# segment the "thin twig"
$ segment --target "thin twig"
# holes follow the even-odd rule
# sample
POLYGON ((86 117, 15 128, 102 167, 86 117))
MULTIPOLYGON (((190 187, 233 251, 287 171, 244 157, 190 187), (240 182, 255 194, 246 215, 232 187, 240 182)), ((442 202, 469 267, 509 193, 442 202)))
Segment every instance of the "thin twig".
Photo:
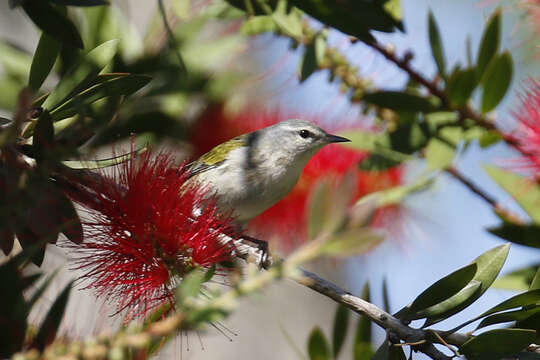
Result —
POLYGON ((516 213, 512 211, 507 209, 498 202, 495 198, 488 194, 482 189, 465 176, 454 167, 450 166, 444 170, 465 186, 472 192, 477 195, 486 202, 491 205, 494 211, 502 215, 507 219, 517 224, 523 224, 524 220, 516 213))
POLYGON ((183 59, 179 51, 174 34, 168 22, 167 15, 164 4, 163 5, 163 0, 158 0, 159 11, 163 21, 167 34, 170 49, 172 49, 178 60, 181 70, 185 73, 187 72, 187 68, 183 59))
MULTIPOLYGON (((413 346, 415 349, 422 352, 433 359, 438 359, 448 360, 453 358, 444 354, 440 351, 430 342, 422 343, 426 338, 426 331, 409 327, 393 316, 373 304, 351 294, 345 290, 340 288, 336 285, 306 270, 301 270, 300 275, 293 278, 296 282, 332 299, 338 303, 346 306, 353 311, 368 318, 375 323, 388 331, 390 331, 406 342, 413 344, 417 343, 422 345, 413 346)), ((461 345, 469 338, 467 335, 455 333, 446 336, 445 344, 461 345)), ((442 334, 443 332, 435 330, 428 330, 431 332, 436 332, 442 334)))

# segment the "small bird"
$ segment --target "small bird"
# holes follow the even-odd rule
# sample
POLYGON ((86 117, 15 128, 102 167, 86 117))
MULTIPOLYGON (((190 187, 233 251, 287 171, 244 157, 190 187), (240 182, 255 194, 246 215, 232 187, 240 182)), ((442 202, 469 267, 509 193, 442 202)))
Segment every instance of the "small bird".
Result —
POLYGON ((326 145, 333 143, 346 142, 351 140, 340 136, 329 134, 315 124, 304 120, 290 119, 256 131, 238 136, 215 147, 189 165, 190 179, 207 188, 211 194, 216 196, 218 207, 223 211, 230 211, 237 224, 242 226, 286 196, 296 184, 305 165, 316 152, 326 145))

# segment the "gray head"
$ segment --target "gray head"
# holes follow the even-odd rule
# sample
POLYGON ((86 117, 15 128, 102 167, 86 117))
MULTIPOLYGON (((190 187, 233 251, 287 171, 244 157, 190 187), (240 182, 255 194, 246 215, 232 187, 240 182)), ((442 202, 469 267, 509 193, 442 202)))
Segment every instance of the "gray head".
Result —
POLYGON ((266 128, 259 129, 258 140, 264 149, 269 149, 274 152, 293 158, 309 160, 317 151, 327 144, 341 142, 347 142, 351 140, 335 135, 329 134, 318 126, 308 121, 297 119, 290 119, 266 128))

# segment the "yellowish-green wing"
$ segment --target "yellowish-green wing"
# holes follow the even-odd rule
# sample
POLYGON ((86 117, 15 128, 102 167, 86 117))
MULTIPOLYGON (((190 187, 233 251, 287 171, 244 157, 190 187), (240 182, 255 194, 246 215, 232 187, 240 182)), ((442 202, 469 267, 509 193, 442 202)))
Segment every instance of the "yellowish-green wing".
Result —
POLYGON ((245 135, 241 135, 218 145, 208 152, 204 154, 198 159, 189 164, 188 166, 190 173, 190 177, 206 171, 217 167, 224 162, 230 152, 233 150, 246 145, 246 139, 245 135))

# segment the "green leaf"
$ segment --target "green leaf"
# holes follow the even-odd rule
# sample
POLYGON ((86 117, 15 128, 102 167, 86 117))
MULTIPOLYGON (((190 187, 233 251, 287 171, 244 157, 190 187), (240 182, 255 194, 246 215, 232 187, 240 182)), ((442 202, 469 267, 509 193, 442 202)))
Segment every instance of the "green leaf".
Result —
POLYGON ((530 266, 516 270, 501 277, 497 278, 497 279, 492 286, 500 289, 521 291, 532 290, 537 288, 533 287, 535 276, 535 274, 538 274, 537 269, 540 269, 537 264, 534 266, 530 266))
POLYGON ((426 160, 428 165, 430 169, 435 170, 440 169, 444 169, 451 165, 455 154, 455 149, 448 144, 436 138, 432 138, 429 142, 426 148, 425 153, 426 160))
MULTIPOLYGON (((358 320, 353 346, 353 360, 369 360, 374 354, 371 344, 372 336, 371 327, 371 323, 369 319, 364 316, 360 316, 358 320)), ((363 288, 361 298, 366 301, 370 302, 370 292, 369 285, 370 284, 366 283, 363 288)))
POLYGON ((43 161, 48 160, 48 154, 50 154, 54 146, 54 129, 51 116, 48 111, 44 110, 38 119, 34 131, 34 135, 32 148, 33 150, 35 159, 39 163, 43 161))
POLYGON ((368 228, 354 228, 350 229, 344 230, 333 235, 331 239, 325 243, 321 249, 321 253, 322 253, 328 256, 356 256, 368 252, 380 244, 385 239, 382 235, 368 228))
POLYGON ((500 44, 501 22, 501 11, 499 7, 491 16, 483 33, 478 53, 477 63, 476 67, 478 72, 478 78, 481 78, 487 67, 496 54, 500 44))
POLYGON ((458 350, 467 356, 467 359, 473 360, 478 359, 497 359, 518 352, 526 347, 534 341, 536 334, 534 330, 516 329, 495 329, 481 334, 472 338, 463 344, 458 350))
POLYGON ((390 189, 378 191, 365 196, 361 198, 357 201, 356 205, 361 205, 374 202, 376 207, 380 207, 399 204, 409 196, 419 192, 425 190, 433 184, 434 180, 428 177, 418 179, 416 182, 395 187, 390 189))
POLYGON ((302 19, 300 15, 296 12, 292 11, 292 12, 288 14, 281 12, 275 12, 271 15, 277 26, 282 31, 286 34, 295 38, 298 38, 302 36, 302 19))
POLYGON ((54 301, 41 325, 39 330, 33 341, 32 347, 37 347, 38 351, 43 351, 45 347, 53 341, 55 337, 63 316, 69 297, 73 282, 70 282, 65 286, 63 290, 54 301))
POLYGON ((104 0, 49 0, 52 2, 60 5, 73 6, 83 6, 85 7, 90 6, 94 6, 109 5, 109 2, 104 0))
POLYGON ((502 302, 486 311, 482 314, 475 319, 478 319, 494 313, 508 310, 519 307, 526 307, 534 305, 540 303, 540 289, 534 289, 521 294, 516 295, 502 302))
POLYGON ((429 140, 430 136, 428 132, 429 125, 425 122, 419 123, 416 118, 414 122, 408 123, 400 122, 397 129, 389 133, 389 137, 392 149, 397 152, 408 154, 413 154, 426 146, 429 140))
POLYGON ((289 4, 295 6, 321 22, 345 33, 356 37, 364 41, 372 41, 373 37, 369 33, 370 30, 376 30, 386 32, 392 32, 396 28, 403 29, 401 22, 394 17, 399 15, 395 7, 400 5, 393 1, 386 6, 386 1, 372 2, 357 1, 336 3, 316 0, 290 0, 289 4))
POLYGON ((540 355, 539 353, 525 352, 521 352, 514 355, 516 360, 540 360, 540 355))
POLYGON ((488 228, 489 232, 501 238, 509 241, 515 243, 526 246, 540 249, 540 225, 522 225, 507 223, 505 223, 497 227, 488 228))
MULTIPOLYGON (((390 345, 388 341, 386 339, 379 347, 371 359, 372 360, 389 360, 390 345)), ((355 359, 353 360, 358 360, 356 359, 355 359)))
POLYGON ((383 279, 383 287, 382 285, 383 293, 383 308, 386 312, 390 313, 391 311, 389 296, 387 280, 385 276, 383 279))
POLYGON ((446 73, 445 66, 444 48, 441 40, 438 26, 431 10, 429 12, 428 19, 429 41, 430 43, 432 55, 435 61, 440 74, 444 78, 446 73))
POLYGON ((500 132, 496 131, 488 130, 490 131, 484 131, 479 139, 479 144, 482 148, 486 148, 499 142, 503 139, 500 132))
POLYGON ((311 193, 308 203, 308 235, 310 239, 313 239, 323 231, 324 225, 323 227, 324 221, 329 211, 330 188, 328 182, 324 181, 319 181, 311 193))
POLYGON ((180 306, 189 298, 196 297, 199 293, 202 285, 205 278, 205 272, 196 269, 189 272, 182 280, 180 284, 176 290, 176 296, 177 302, 180 306))
POLYGON ((55 197, 56 201, 55 206, 55 210, 60 218, 60 231, 65 235, 67 239, 76 244, 82 243, 84 237, 83 234, 83 230, 79 216, 73 204, 69 198, 62 192, 58 192, 58 193, 55 197))
POLYGON ((342 132, 338 135, 348 138, 352 142, 343 143, 343 146, 359 150, 365 151, 382 156, 391 161, 402 162, 411 159, 409 155, 392 150, 390 139, 387 135, 388 134, 371 132, 356 130, 342 132))
POLYGON ((540 312, 535 312, 534 314, 530 316, 523 320, 517 321, 513 327, 515 328, 519 328, 535 330, 536 332, 536 338, 535 343, 536 343, 540 342, 540 312))
POLYGON ((51 111, 65 102, 73 94, 84 89, 95 79, 97 74, 111 61, 116 52, 118 40, 110 40, 103 43, 87 53, 81 61, 68 70, 54 89, 45 100, 41 106, 51 111))
POLYGON ((91 87, 72 97, 60 106, 51 111, 51 115, 54 121, 77 115, 79 109, 102 98, 113 96, 128 96, 139 90, 150 82, 152 78, 144 75, 139 75, 131 74, 129 75, 99 83, 91 87))
POLYGON ((313 42, 307 46, 301 63, 300 76, 300 82, 305 81, 311 74, 317 70, 317 62, 315 46, 315 42, 313 42))
POLYGON ((90 170, 103 168, 118 165, 123 163, 147 151, 148 149, 147 147, 143 147, 130 152, 109 158, 96 160, 86 161, 63 161, 62 163, 67 166, 73 169, 86 169, 90 170))
POLYGON ((408 93, 396 91, 378 91, 380 92, 375 92, 364 95, 363 99, 367 102, 378 106, 398 111, 409 111, 428 112, 436 110, 434 104, 426 98, 416 95, 408 93))
POLYGON ((326 41, 327 31, 323 30, 318 33, 317 34, 314 39, 315 50, 315 54, 318 67, 319 66, 321 66, 324 62, 326 51, 327 45, 326 41))
POLYGON ((481 102, 481 110, 483 113, 487 113, 496 107, 504 97, 511 83, 513 72, 513 62, 512 57, 509 52, 505 52, 491 61, 482 78, 482 82, 483 92, 481 102))
POLYGON ((28 307, 31 309, 35 304, 41 297, 50 284, 54 278, 58 273, 60 269, 58 268, 44 280, 42 284, 35 290, 28 302, 28 307))
POLYGON ((59 41, 70 45, 76 48, 83 49, 83 42, 76 27, 71 20, 51 5, 48 1, 36 0, 27 0, 22 3, 23 9, 35 24, 44 31, 59 41))
POLYGON ((540 313, 540 305, 530 309, 523 309, 501 313, 491 315, 482 320, 476 329, 479 329, 491 325, 509 322, 517 321, 521 321, 525 320, 535 314, 540 313))
POLYGON ((407 320, 412 320, 424 317, 417 314, 422 310, 429 308, 446 300, 453 296, 463 289, 473 278, 477 271, 477 265, 473 263, 455 271, 439 280, 422 292, 412 303, 401 310, 395 315, 396 317, 407 320))
POLYGON ((533 279, 531 282, 530 286, 530 290, 540 289, 540 266, 539 266, 533 279))
POLYGON ((484 166, 484 169, 492 179, 515 199, 521 207, 530 217, 535 224, 540 224, 540 186, 533 181, 515 173, 491 166, 484 166))
POLYGON ((469 284, 455 295, 441 303, 427 309, 423 313, 427 319, 424 327, 434 324, 447 318, 459 312, 477 300, 491 285, 499 273, 506 259, 509 249, 510 244, 505 244, 494 248, 484 253, 472 262, 478 266, 477 272, 469 284))
POLYGON ((476 87, 478 82, 476 70, 473 68, 468 68, 470 69, 460 70, 458 69, 452 73, 449 79, 448 78, 447 91, 448 97, 453 106, 460 107, 466 105, 473 92, 476 87))
POLYGON ((274 31, 278 28, 272 16, 268 15, 262 15, 258 16, 254 16, 244 21, 240 29, 241 33, 248 35, 256 35, 261 33, 274 31))
POLYGON ((337 358, 341 350, 343 345, 346 338, 349 320, 349 310, 343 305, 339 304, 336 309, 334 320, 332 336, 332 344, 333 354, 334 358, 337 358))
POLYGON ((309 337, 308 344, 308 354, 310 360, 327 360, 331 358, 328 344, 321 329, 319 327, 315 327, 311 333, 309 337))
POLYGON ((213 264, 204 272, 204 276, 202 280, 202 283, 205 283, 211 280, 215 274, 216 270, 216 266, 217 265, 213 264))
POLYGON ((47 77, 51 70, 61 49, 61 44, 58 40, 47 33, 43 32, 41 36, 34 55, 31 66, 29 78, 29 85, 33 90, 37 92, 47 77))
POLYGON ((402 21, 402 17, 401 4, 400 6, 401 1, 399 0, 385 0, 384 3, 384 7, 383 5, 384 10, 396 20, 401 22, 402 21))
POLYGON ((359 170, 377 172, 386 170, 396 166, 400 164, 401 162, 388 158, 379 154, 370 154, 363 160, 362 160, 358 166, 359 170))
POLYGON ((385 340, 378 349, 374 355, 370 360, 405 360, 407 359, 402 348, 402 347, 393 346, 388 340, 385 340))
MULTIPOLYGON (((0 41, 0 63, 3 67, 3 71, 10 76, 10 78, 14 77, 26 79, 26 77, 30 68, 32 59, 27 53, 23 51, 11 44, 5 41, 0 41)), ((12 94, 16 97, 18 94, 12 94)))

